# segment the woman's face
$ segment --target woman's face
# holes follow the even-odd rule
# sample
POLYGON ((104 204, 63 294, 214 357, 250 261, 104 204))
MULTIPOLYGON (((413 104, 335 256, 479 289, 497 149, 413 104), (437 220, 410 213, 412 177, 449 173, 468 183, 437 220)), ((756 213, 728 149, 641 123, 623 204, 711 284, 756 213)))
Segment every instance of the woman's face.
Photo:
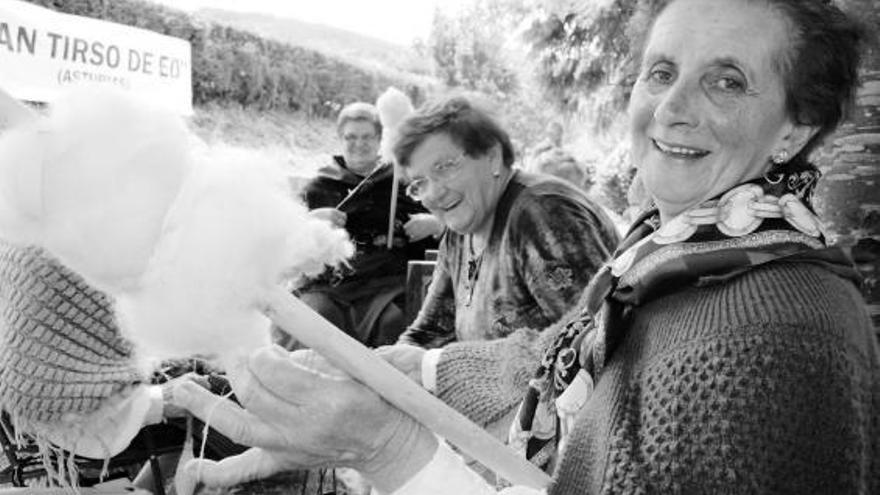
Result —
POLYGON ((410 181, 424 179, 426 184, 420 201, 426 208, 452 230, 462 234, 471 233, 479 233, 486 229, 493 214, 500 194, 501 181, 493 176, 493 172, 503 168, 499 149, 491 150, 482 157, 473 157, 463 154, 463 150, 446 133, 437 133, 429 136, 416 147, 410 157, 409 166, 405 168, 405 174, 410 181), (448 168, 449 164, 455 164, 453 173, 444 175, 439 179, 438 170, 448 168))
POLYGON ((375 126, 367 121, 347 121, 340 130, 343 143, 343 157, 348 168, 352 171, 361 175, 366 175, 372 171, 377 163, 379 146, 381 136, 377 132, 375 126))
POLYGON ((647 191, 653 196, 664 220, 670 218, 745 181, 761 177, 770 165, 770 157, 783 148, 794 156, 792 133, 795 127, 786 114, 783 81, 773 64, 788 48, 787 25, 782 16, 760 3, 737 0, 679 0, 670 5, 656 21, 648 40, 638 80, 634 88, 629 107, 633 157, 647 191))

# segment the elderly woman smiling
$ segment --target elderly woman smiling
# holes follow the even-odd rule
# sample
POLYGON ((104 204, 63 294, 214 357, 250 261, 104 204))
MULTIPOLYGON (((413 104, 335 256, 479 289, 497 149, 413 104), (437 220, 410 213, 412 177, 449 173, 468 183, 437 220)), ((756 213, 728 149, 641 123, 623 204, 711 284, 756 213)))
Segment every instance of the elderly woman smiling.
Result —
MULTIPOLYGON (((880 351, 851 264, 842 249, 826 248, 809 200, 817 174, 806 157, 838 125, 856 87, 860 32, 832 3, 822 0, 674 0, 659 12, 650 30, 629 109, 633 156, 657 208, 636 221, 615 257, 590 283, 583 313, 561 328, 533 380, 513 438, 529 446, 549 440, 535 434, 548 411, 558 413, 559 449, 549 493, 880 493, 880 351)), ((380 490, 393 494, 446 493, 486 494, 495 492, 427 431, 351 380, 333 381, 309 369, 308 356, 269 349, 254 355, 249 364, 259 384, 241 398, 266 431, 239 439, 259 447, 237 476, 261 474, 306 461, 347 465, 363 470, 380 490), (301 408, 312 400, 321 400, 337 412, 315 419, 301 408), (338 432, 356 414, 370 429, 338 432), (292 441, 280 442, 267 432, 285 432, 292 441)), ((204 416, 213 402, 199 389, 184 384, 180 402, 204 416)), ((504 369, 504 338, 482 363, 483 370, 504 369)), ((205 481, 222 482, 222 465, 206 463, 202 472, 205 481)), ((237 425, 245 413, 228 406, 222 415, 237 425)))
MULTIPOLYGON (((539 338, 538 334, 575 308, 587 283, 615 249, 620 239, 611 220, 579 190, 562 181, 513 170, 514 155, 508 135, 486 110, 463 97, 450 97, 424 107, 402 123, 393 151, 409 182, 407 191, 450 229, 441 242, 437 267, 418 317, 397 342, 402 345, 381 349, 382 355, 428 389, 484 426, 512 413, 523 396, 528 373, 519 375, 521 387, 497 387, 491 381, 481 380, 482 386, 462 394, 461 382, 468 381, 469 362, 482 341, 504 338, 527 342, 539 338)), ((533 368, 539 357, 533 353, 522 354, 522 370, 533 368)), ((500 372, 495 374, 498 381, 515 379, 500 372)))

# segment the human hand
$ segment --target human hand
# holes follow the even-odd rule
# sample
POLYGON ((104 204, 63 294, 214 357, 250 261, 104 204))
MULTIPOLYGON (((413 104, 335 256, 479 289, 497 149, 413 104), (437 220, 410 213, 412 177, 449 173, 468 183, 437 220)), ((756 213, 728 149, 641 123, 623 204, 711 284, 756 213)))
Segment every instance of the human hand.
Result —
POLYGON ((342 228, 345 226, 347 219, 347 214, 335 208, 327 207, 322 208, 317 208, 310 211, 310 214, 315 217, 329 222, 338 228, 342 228))
POLYGON ((176 385, 184 381, 190 382, 202 387, 207 390, 210 390, 210 384, 206 376, 195 373, 187 373, 167 381, 158 386, 161 388, 162 406, 162 418, 178 418, 185 417, 187 413, 185 409, 175 404, 171 399, 173 395, 173 390, 176 385))
POLYGON ((411 242, 416 242, 431 236, 438 238, 443 232, 445 227, 439 219, 433 215, 426 213, 418 213, 410 216, 409 220, 404 225, 405 232, 411 242))
POLYGON ((234 441, 255 447, 242 454, 218 462, 201 459, 190 461, 184 468, 193 481, 212 486, 227 486, 266 477, 284 470, 336 466, 355 468, 370 479, 378 489, 389 492, 399 487, 431 459, 437 445, 436 439, 428 430, 310 350, 301 350, 290 353, 275 345, 257 350, 234 381, 235 392, 244 409, 230 401, 217 397, 195 384, 181 383, 174 388, 173 400, 234 441))
POLYGON ((426 352, 424 348, 408 344, 396 344, 377 348, 375 352, 389 363, 420 385, 422 385, 422 360, 426 352))

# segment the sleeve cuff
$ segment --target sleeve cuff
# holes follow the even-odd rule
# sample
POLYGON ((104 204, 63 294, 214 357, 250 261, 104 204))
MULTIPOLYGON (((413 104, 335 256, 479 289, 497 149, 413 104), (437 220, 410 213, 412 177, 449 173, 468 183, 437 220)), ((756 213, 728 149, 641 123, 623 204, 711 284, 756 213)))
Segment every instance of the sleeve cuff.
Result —
POLYGON ((107 404, 89 415, 71 417, 68 423, 47 426, 46 436, 48 440, 63 448, 81 456, 96 459, 104 459, 112 457, 124 450, 146 422, 148 412, 152 406, 149 387, 141 385, 137 387, 126 396, 109 399, 107 404))
POLYGON ((437 369, 442 351, 442 347, 438 349, 431 349, 426 351, 421 362, 421 371, 422 387, 432 393, 436 392, 437 385, 437 369))
POLYGON ((150 425, 159 423, 163 421, 164 401, 163 388, 159 385, 152 385, 148 387, 149 404, 149 408, 144 419, 144 425, 150 425))
POLYGON ((436 494, 451 494, 487 495, 498 493, 484 479, 467 467, 461 457, 454 453, 448 445, 441 438, 432 460, 402 486, 389 495, 419 495, 427 493, 436 494))

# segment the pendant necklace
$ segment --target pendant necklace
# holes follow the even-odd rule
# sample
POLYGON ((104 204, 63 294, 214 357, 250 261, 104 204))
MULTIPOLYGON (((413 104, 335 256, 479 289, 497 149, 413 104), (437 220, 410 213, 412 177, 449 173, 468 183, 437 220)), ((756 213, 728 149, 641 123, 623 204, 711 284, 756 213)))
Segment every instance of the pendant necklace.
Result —
POLYGON ((469 307, 472 303, 476 283, 478 279, 483 257, 484 248, 478 255, 475 252, 473 245, 473 238, 472 234, 469 234, 467 240, 468 248, 467 271, 466 283, 465 287, 467 291, 467 297, 465 305, 469 307))

